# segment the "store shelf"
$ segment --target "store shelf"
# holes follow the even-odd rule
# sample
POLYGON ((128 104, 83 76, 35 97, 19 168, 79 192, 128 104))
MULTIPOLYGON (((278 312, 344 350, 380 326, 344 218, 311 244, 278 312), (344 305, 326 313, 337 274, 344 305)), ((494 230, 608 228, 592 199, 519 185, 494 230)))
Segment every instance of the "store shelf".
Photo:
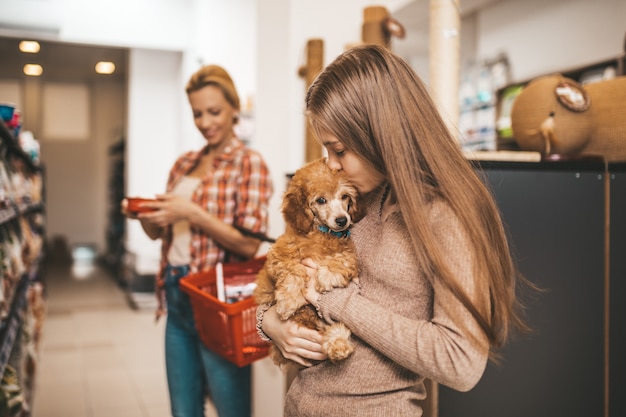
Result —
POLYGON ((43 168, 31 159, 30 155, 23 151, 10 129, 0 122, 0 260, 0 285, 2 289, 0 300, 0 378, 9 378, 12 382, 8 384, 0 384, 2 398, 11 398, 15 403, 7 416, 17 415, 24 417, 30 416, 28 411, 32 400, 36 366, 36 357, 32 354, 38 350, 37 342, 43 319, 44 294, 40 268, 43 257, 44 212, 43 193, 43 168))
POLYGON ((32 171, 36 171, 40 168, 32 160, 20 147, 16 139, 13 134, 4 123, 5 122, 0 121, 0 143, 2 143, 2 149, 6 149, 6 152, 11 155, 15 156, 27 165, 28 169, 32 171))
POLYGON ((5 369, 14 346, 16 338, 20 330, 23 314, 27 306, 27 290, 32 283, 37 281, 39 272, 39 267, 40 261, 33 265, 29 272, 23 275, 19 281, 13 297, 12 303, 9 315, 0 323, 0 375, 4 374, 5 369))

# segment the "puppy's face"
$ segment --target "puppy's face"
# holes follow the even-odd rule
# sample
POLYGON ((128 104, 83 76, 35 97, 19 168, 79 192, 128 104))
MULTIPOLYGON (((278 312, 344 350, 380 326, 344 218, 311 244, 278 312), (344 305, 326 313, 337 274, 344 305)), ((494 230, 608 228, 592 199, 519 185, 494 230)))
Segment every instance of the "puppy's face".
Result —
POLYGON ((357 201, 358 191, 346 179, 343 173, 339 171, 333 171, 325 164, 325 159, 321 158, 305 166, 297 171, 290 182, 283 201, 283 214, 286 222, 299 233, 303 234, 307 233, 315 227, 321 225, 325 226, 334 231, 339 232, 346 230, 358 220, 357 201))
MULTIPOLYGON (((332 189, 318 189, 313 186, 307 198, 307 204, 309 209, 313 215, 314 224, 325 226, 334 231, 339 232, 346 230, 352 225, 354 221, 353 216, 356 209, 356 190, 346 182, 339 180, 332 189)), ((339 172, 335 175, 339 176, 339 172)))

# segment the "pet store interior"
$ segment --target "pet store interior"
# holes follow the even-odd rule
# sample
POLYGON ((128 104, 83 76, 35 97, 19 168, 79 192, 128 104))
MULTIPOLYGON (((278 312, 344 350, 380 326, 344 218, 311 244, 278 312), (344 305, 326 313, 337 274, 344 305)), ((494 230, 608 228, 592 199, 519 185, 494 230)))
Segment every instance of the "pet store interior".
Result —
MULTIPOLYGON (((626 3, 622 0, 410 0, 371 1, 231 0, 148 1, 0 0, 0 98, 3 120, 0 126, 0 251, 2 258, 0 297, 0 416, 69 417, 164 417, 170 415, 163 349, 164 320, 155 322, 154 277, 159 264, 160 242, 148 239, 137 222, 125 220, 118 208, 124 196, 150 197, 162 192, 175 156, 203 144, 194 125, 183 85, 201 64, 216 63, 228 69, 243 101, 238 135, 265 156, 276 188, 271 201, 270 237, 283 232, 279 203, 290 173, 323 153, 304 125, 304 92, 320 70, 346 48, 362 43, 381 43, 405 58, 425 81, 450 125, 458 131, 459 144, 490 184, 504 218, 521 271, 547 290, 527 310, 536 332, 505 347, 501 365, 489 365, 479 385, 465 394, 431 383, 424 416, 537 416, 576 415, 614 417, 626 415, 626 369, 624 328, 626 285, 626 82, 626 3)), ((290 378, 263 355, 252 359, 254 417, 279 417, 290 378)), ((207 415, 217 415, 207 399, 207 415)))

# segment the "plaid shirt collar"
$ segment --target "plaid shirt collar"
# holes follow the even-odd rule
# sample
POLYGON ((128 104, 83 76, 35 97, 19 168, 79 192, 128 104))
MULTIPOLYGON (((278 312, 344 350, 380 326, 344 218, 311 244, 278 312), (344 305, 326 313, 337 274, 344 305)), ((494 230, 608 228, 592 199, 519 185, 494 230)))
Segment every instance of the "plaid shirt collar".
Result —
MULTIPOLYGON (((235 136, 233 136, 225 147, 222 153, 214 158, 219 161, 226 160, 232 160, 236 151, 244 147, 243 142, 235 136)), ((204 155, 210 151, 208 143, 200 150, 194 154, 194 161, 196 161, 204 155)))

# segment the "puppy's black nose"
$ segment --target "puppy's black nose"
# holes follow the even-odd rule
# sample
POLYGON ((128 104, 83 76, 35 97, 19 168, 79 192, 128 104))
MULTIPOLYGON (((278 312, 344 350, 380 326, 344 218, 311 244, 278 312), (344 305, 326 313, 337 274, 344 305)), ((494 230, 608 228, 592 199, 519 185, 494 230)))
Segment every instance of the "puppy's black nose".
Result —
POLYGON ((345 227, 347 223, 347 218, 345 217, 340 217, 336 219, 336 224, 340 227, 345 227))

